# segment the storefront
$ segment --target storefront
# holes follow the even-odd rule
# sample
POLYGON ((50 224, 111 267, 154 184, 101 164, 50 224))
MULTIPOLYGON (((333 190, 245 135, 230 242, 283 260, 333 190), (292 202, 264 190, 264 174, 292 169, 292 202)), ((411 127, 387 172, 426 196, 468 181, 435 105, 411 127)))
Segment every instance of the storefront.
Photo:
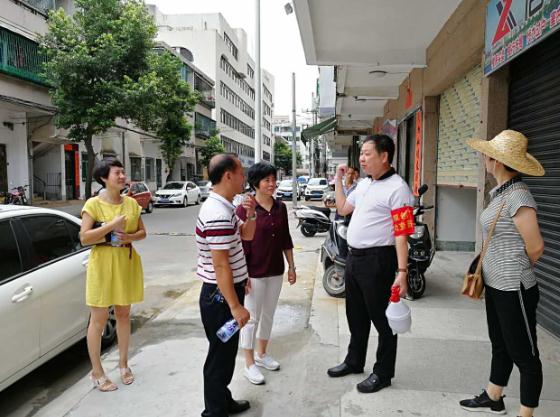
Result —
POLYGON ((541 295, 538 313, 538 323, 560 337, 560 30, 560 0, 543 0, 530 2, 530 7, 524 9, 525 1, 513 1, 510 12, 516 23, 513 27, 496 24, 503 16, 497 12, 493 17, 491 7, 488 11, 486 41, 486 58, 485 73, 489 74, 503 66, 509 65, 508 115, 508 127, 524 133, 529 141, 527 150, 541 162, 546 171, 545 177, 525 177, 538 206, 538 215, 546 251, 535 267, 539 282, 541 295))

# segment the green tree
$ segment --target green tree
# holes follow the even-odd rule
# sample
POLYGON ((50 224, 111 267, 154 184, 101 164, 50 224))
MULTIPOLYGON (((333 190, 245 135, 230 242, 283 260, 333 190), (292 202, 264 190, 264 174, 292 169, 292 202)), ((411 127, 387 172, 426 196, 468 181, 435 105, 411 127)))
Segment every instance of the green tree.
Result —
POLYGON ((47 58, 43 73, 44 79, 51 87, 51 97, 59 112, 56 119, 56 125, 69 130, 68 137, 75 141, 83 141, 87 149, 89 171, 86 176, 86 198, 91 196, 92 173, 95 165, 95 154, 92 143, 93 136, 104 132, 114 125, 116 118, 134 120, 144 113, 145 102, 137 99, 146 97, 142 92, 152 91, 154 86, 139 87, 135 84, 150 70, 150 57, 153 52, 154 40, 157 29, 142 0, 75 0, 76 11, 71 17, 61 9, 50 12, 48 20, 49 31, 41 39, 41 44, 47 58))
POLYGON ((172 176, 175 163, 177 159, 182 153, 191 136, 192 126, 187 120, 185 114, 193 110, 200 98, 198 93, 192 90, 188 83, 182 79, 180 71, 183 64, 177 57, 166 51, 152 53, 149 60, 150 68, 148 73, 140 78, 138 83, 133 86, 136 97, 135 101, 141 101, 145 102, 144 111, 136 120, 139 126, 146 130, 154 131, 161 141, 160 147, 165 161, 169 169, 166 181, 172 176))
POLYGON ((209 162, 212 157, 217 154, 226 152, 224 146, 222 142, 218 136, 218 134, 216 134, 206 140, 204 147, 202 147, 200 151, 201 155, 201 160, 204 167, 208 167, 209 162))
MULTIPOLYGON (((283 141, 275 141, 274 148, 274 165, 278 168, 282 168, 289 175, 293 175, 292 170, 292 149, 283 141)), ((301 166, 302 159, 299 151, 296 151, 296 165, 301 166)))

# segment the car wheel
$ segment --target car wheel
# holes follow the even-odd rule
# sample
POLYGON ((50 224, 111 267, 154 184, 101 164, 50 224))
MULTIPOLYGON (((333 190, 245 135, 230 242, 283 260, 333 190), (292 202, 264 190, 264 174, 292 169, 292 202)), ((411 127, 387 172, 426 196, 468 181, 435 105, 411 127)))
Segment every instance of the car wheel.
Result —
POLYGON ((115 340, 117 335, 116 330, 116 318, 114 306, 109 306, 109 316, 102 333, 101 345, 103 349, 107 348, 113 344, 115 340))
POLYGON ((307 196, 305 197, 305 201, 309 201, 310 198, 307 196))
POLYGON ((183 202, 183 207, 187 207, 188 205, 188 199, 185 195, 183 202))
POLYGON ((146 209, 146 213, 148 214, 153 212, 153 210, 154 206, 152 202, 150 201, 147 206, 146 209))

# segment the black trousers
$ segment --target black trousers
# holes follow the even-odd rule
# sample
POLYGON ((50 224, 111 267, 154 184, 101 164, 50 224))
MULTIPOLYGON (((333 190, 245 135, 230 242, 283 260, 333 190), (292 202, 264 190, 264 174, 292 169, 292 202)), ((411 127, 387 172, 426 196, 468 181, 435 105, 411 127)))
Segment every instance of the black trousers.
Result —
POLYGON ((492 347, 492 354, 490 380, 493 384, 503 387, 507 386, 514 362, 520 370, 520 401, 522 405, 532 408, 538 407, 543 381, 542 367, 537 346, 536 323, 536 311, 539 298, 539 290, 537 285, 526 290, 522 287, 520 291, 502 291, 486 286, 486 307, 489 336, 492 347))
MULTIPOLYGON (((223 324, 233 318, 226 300, 220 301, 216 299, 217 285, 204 283, 201 290, 199 301, 202 321, 209 344, 209 348, 203 370, 204 382, 204 392, 205 410, 201 413, 202 417, 228 417, 228 406, 232 400, 232 395, 228 387, 231 381, 234 372, 236 356, 238 351, 239 331, 229 341, 224 343, 218 339, 216 333, 223 324)), ((235 289, 240 302, 244 302, 246 280, 235 285, 235 289)))
POLYGON ((352 252, 348 254, 345 272, 346 292, 346 314, 349 326, 351 337, 345 362, 354 369, 362 369, 365 364, 369 334, 372 321, 378 333, 378 343, 376 357, 376 362, 373 368, 373 373, 377 374, 381 379, 389 379, 394 377, 397 347, 397 336, 393 334, 385 315, 385 311, 388 305, 392 286, 398 264, 395 246, 388 246, 368 249, 366 254, 360 255, 352 252))

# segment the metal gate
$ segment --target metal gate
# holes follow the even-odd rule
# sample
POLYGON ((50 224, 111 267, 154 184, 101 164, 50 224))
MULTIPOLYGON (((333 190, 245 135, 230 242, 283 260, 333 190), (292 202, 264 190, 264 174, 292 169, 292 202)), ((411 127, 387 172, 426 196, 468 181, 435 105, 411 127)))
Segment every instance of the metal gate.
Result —
POLYGON ((538 216, 545 244, 545 252, 536 267, 541 293, 538 315, 539 324, 560 337, 560 33, 557 33, 525 53, 511 64, 510 69, 511 78, 509 96, 509 127, 525 134, 529 140, 528 151, 540 161, 546 170, 545 177, 528 177, 524 179, 529 186, 538 206, 538 216))

